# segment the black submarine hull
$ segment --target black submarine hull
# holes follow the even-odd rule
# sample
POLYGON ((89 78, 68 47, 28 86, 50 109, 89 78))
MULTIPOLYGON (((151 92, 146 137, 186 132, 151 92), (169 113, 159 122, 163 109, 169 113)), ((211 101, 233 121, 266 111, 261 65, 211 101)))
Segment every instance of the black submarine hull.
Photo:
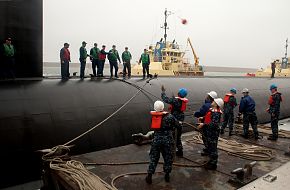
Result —
MULTIPOLYGON (((186 113, 186 121, 193 121, 192 113, 202 105, 207 92, 215 90, 221 98, 232 87, 236 87, 239 92, 246 87, 250 89, 250 95, 256 100, 256 111, 260 123, 269 122, 270 118, 266 111, 268 98, 270 94, 269 85, 274 82, 279 85, 279 89, 285 98, 281 106, 281 118, 290 117, 289 99, 290 91, 290 84, 288 79, 276 79, 272 80, 252 78, 163 78, 153 79, 148 83, 144 80, 134 78, 126 82, 119 80, 101 79, 93 80, 87 79, 83 81, 75 79, 64 82, 56 79, 3 81, 0 82, 0 147, 2 151, 0 161, 2 165, 0 177, 2 186, 29 181, 40 177, 40 157, 35 151, 40 149, 51 148, 56 145, 63 144, 84 132, 103 120, 120 107, 138 91, 136 85, 144 88, 148 92, 139 93, 128 105, 112 118, 92 132, 72 144, 76 145, 72 150, 72 155, 124 145, 132 143, 131 134, 149 131, 150 121, 149 111, 152 110, 154 101, 160 98, 161 88, 162 83, 166 88, 167 96, 173 96, 181 86, 188 89, 189 104, 186 113)), ((242 93, 237 93, 238 101, 242 93)))

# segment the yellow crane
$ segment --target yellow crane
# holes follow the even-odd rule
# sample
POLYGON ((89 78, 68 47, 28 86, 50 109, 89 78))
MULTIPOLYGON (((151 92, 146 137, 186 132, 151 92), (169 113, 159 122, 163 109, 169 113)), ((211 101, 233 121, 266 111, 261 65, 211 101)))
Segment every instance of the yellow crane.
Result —
POLYGON ((195 67, 198 67, 199 65, 199 59, 196 54, 195 52, 192 44, 190 38, 187 39, 187 40, 190 45, 190 46, 192 50, 193 56, 194 54, 194 59, 195 67))

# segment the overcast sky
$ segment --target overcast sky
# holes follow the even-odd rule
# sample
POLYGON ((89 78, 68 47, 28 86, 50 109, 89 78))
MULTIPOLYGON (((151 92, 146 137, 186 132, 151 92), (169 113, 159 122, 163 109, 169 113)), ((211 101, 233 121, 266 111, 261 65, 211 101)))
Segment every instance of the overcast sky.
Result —
MULTIPOLYGON (((44 62, 55 62, 59 60, 59 51, 65 41, 70 43, 72 62, 78 62, 78 50, 83 40, 87 42, 87 51, 91 48, 94 42, 98 43, 100 48, 102 44, 107 45, 107 51, 114 43, 121 54, 127 45, 133 56, 134 62, 138 59, 144 48, 151 44, 155 44, 163 35, 163 31, 160 27, 163 23, 165 7, 174 13, 168 17, 169 30, 168 40, 175 39, 185 50, 190 50, 185 41, 189 36, 199 57, 201 65, 243 67, 259 68, 267 66, 274 58, 281 58, 285 52, 285 39, 290 36, 290 0, 149 0, 143 1, 137 0, 44 0, 44 62), (181 18, 185 18, 189 21, 187 25, 181 25, 181 18)), ((188 56, 192 58, 192 53, 188 51, 188 56)))

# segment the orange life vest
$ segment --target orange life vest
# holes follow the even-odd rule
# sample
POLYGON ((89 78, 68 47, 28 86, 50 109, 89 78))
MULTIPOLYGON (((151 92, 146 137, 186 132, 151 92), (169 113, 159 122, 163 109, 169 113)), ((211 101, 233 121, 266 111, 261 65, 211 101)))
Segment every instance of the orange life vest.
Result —
POLYGON ((282 96, 277 90, 275 93, 274 91, 274 93, 270 95, 268 102, 269 105, 273 105, 274 103, 273 96, 277 93, 279 93, 280 95, 280 100, 282 103, 282 96))
MULTIPOLYGON (((186 110, 187 104, 189 100, 187 98, 175 97, 176 98, 182 101, 182 105, 181 106, 180 111, 183 112, 186 110)), ((169 107, 169 111, 172 111, 173 110, 173 106, 171 104, 169 107)))
POLYGON ((234 95, 230 93, 229 93, 225 95, 224 99, 224 103, 228 103, 230 99, 230 97, 233 97, 234 95))
POLYGON ((208 112, 206 114, 204 119, 204 123, 206 124, 210 124, 212 120, 212 118, 211 117, 213 112, 218 112, 222 113, 223 112, 219 109, 216 109, 210 108, 208 112))
POLYGON ((152 129, 159 129, 161 128, 162 120, 163 116, 169 113, 167 112, 161 112, 151 111, 150 113, 152 117, 151 128, 152 129))

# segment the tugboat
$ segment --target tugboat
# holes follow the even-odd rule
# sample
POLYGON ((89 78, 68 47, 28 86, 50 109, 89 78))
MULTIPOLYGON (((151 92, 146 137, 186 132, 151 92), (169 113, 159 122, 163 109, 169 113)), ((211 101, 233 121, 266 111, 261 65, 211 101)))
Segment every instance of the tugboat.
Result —
MULTIPOLYGON (((188 59, 184 57, 185 55, 185 51, 181 50, 178 44, 174 40, 171 42, 167 41, 167 31, 168 27, 167 23, 167 19, 170 14, 165 9, 165 21, 163 27, 161 27, 165 30, 164 37, 164 41, 162 37, 161 40, 154 45, 150 45, 148 49, 150 60, 150 74, 161 76, 203 76, 204 74, 202 67, 199 64, 199 59, 196 54, 189 38, 188 37, 187 42, 190 46, 194 57, 194 64, 191 64, 188 59)), ((143 70, 142 65, 136 64, 132 69, 132 75, 137 76, 141 76, 143 70)))
MULTIPOLYGON (((288 40, 287 38, 285 48, 286 49, 285 54, 285 56, 280 59, 278 59, 274 60, 274 64, 276 65, 275 72, 275 77, 290 77, 290 66, 288 61, 290 57, 287 56, 288 40)), ((265 69, 262 68, 255 73, 255 76, 258 77, 270 77, 272 72, 271 66, 270 66, 265 69)))

